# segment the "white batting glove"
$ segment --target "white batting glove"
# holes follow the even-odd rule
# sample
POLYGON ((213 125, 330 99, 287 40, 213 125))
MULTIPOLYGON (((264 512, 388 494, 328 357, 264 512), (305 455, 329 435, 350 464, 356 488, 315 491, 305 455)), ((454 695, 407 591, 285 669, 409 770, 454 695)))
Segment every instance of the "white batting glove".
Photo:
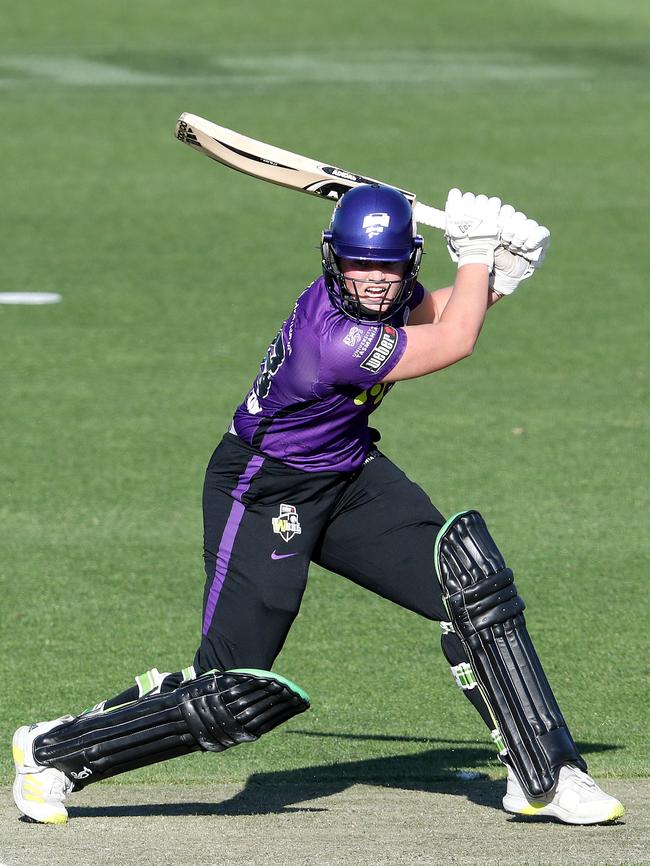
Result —
POLYGON ((492 270, 495 249, 499 243, 500 227, 498 221, 502 201, 497 197, 489 198, 485 195, 463 194, 459 189, 453 188, 448 194, 445 210, 447 220, 445 235, 450 256, 459 266, 472 263, 485 264, 492 270))
POLYGON ((494 252, 494 268, 490 275, 489 282, 489 287, 502 296, 512 294, 516 289, 521 281, 530 277, 534 273, 536 265, 520 255, 514 253, 500 245, 494 252))
POLYGON ((534 262, 536 267, 540 267, 550 244, 550 231, 545 226, 541 226, 534 220, 527 218, 525 214, 517 211, 510 205, 502 205, 498 219, 501 234, 501 244, 514 253, 534 262))
POLYGON ((490 287, 501 295, 508 295, 513 293, 521 281, 530 277, 542 264, 550 242, 550 233, 547 228, 528 218, 522 212, 518 212, 510 205, 503 205, 500 210, 498 221, 501 233, 501 244, 494 253, 494 268, 490 276, 490 287))

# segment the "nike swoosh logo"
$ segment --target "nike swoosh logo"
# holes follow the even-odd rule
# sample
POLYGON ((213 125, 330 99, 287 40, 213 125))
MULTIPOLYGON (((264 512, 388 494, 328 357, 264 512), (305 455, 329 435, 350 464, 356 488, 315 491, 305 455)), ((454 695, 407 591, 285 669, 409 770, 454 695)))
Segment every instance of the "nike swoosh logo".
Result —
POLYGON ((297 552, 290 553, 286 554, 279 554, 274 550, 271 554, 271 558, 274 560, 278 560, 291 557, 297 555, 297 552))

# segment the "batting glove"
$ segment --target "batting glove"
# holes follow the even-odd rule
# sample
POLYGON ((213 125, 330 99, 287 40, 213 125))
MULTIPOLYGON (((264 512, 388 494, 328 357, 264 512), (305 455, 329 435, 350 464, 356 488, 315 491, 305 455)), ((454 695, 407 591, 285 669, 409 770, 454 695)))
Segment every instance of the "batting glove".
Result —
POLYGON ((528 278, 541 266, 550 242, 550 231, 507 204, 501 207, 498 219, 501 235, 501 244, 494 253, 494 268, 490 276, 490 287, 500 295, 508 295, 513 293, 521 281, 528 278))
POLYGON ((485 264, 492 270, 495 249, 499 243, 500 228, 498 219, 501 208, 501 200, 495 197, 489 198, 484 195, 475 195, 471 193, 463 193, 454 187, 448 194, 445 210, 446 216, 446 230, 445 235, 450 256, 459 266, 472 263, 485 264))
POLYGON ((535 267, 540 267, 550 244, 550 231, 544 226, 539 225, 536 221, 528 218, 521 212, 516 211, 511 205, 502 205, 498 219, 501 235, 501 244, 512 252, 525 258, 535 263, 535 267))
POLYGON ((530 277, 534 273, 536 265, 522 256, 514 253, 500 245, 494 252, 494 268, 490 275, 489 282, 490 288, 500 295, 510 295, 515 291, 520 282, 530 277))

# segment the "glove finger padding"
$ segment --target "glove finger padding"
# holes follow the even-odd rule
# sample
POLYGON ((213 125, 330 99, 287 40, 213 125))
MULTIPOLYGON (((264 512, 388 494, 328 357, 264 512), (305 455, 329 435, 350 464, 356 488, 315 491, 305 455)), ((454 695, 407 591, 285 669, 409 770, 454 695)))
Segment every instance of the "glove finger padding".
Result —
POLYGON ((495 197, 489 198, 482 194, 463 193, 455 188, 449 191, 445 208, 447 217, 446 236, 450 257, 460 265, 471 263, 486 264, 491 268, 493 263, 493 252, 499 241, 499 231, 498 218, 501 207, 501 200, 495 197))
POLYGON ((520 254, 531 261, 537 269, 543 262, 550 243, 550 231, 544 226, 538 226, 532 230, 522 245, 520 254))
POLYGON ((448 215, 460 205, 462 200, 463 195, 460 189, 456 188, 452 188, 448 193, 445 210, 448 215))
POLYGON ((501 208, 499 213, 498 220, 499 225, 502 230, 508 223, 515 213, 515 209, 512 205, 508 204, 504 204, 501 208))
POLYGON ((511 205, 503 205, 499 214, 499 224, 501 231, 501 244, 516 254, 521 255, 535 263, 537 267, 541 265, 550 244, 550 231, 545 226, 541 226, 534 220, 528 218, 523 212, 515 211, 511 205))
POLYGON ((517 211, 510 216, 505 222, 501 224, 501 240, 504 245, 508 245, 512 244, 515 237, 517 236, 527 219, 526 215, 522 212, 517 211))

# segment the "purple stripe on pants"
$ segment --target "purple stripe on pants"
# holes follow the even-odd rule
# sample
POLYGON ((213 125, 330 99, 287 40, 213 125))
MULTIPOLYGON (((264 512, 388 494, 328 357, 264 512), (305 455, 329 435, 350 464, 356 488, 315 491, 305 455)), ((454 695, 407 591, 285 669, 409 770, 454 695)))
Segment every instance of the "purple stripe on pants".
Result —
POLYGON ((237 486, 231 494, 234 500, 221 540, 216 559, 215 574, 210 588, 205 610, 202 633, 206 635, 211 625, 220 592, 226 576, 235 540, 245 509, 241 501, 242 496, 248 491, 252 479, 261 467, 264 461, 264 457, 256 455, 250 460, 241 476, 239 477, 237 486))

